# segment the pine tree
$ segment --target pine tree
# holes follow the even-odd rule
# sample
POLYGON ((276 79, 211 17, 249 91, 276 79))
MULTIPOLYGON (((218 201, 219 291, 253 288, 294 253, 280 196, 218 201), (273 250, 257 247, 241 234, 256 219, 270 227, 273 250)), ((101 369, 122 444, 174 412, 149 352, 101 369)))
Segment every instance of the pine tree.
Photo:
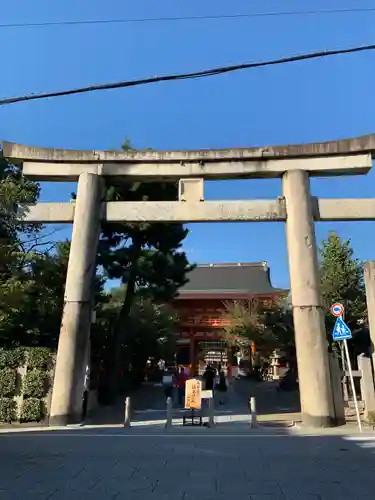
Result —
POLYGON ((326 321, 328 336, 330 340, 335 320, 335 319, 330 313, 330 308, 333 303, 338 302, 342 303, 345 309, 344 319, 353 333, 353 337, 359 342, 363 342, 364 327, 363 323, 366 318, 366 300, 363 273, 363 263, 354 257, 354 252, 351 246, 350 240, 343 240, 332 231, 327 240, 323 241, 319 250, 320 258, 320 270, 322 291, 325 311, 326 311, 326 321))
MULTIPOLYGON (((118 279, 125 285, 122 305, 113 328, 111 352, 112 350, 111 362, 108 368, 109 373, 108 384, 108 402, 113 402, 118 392, 120 367, 121 363, 121 346, 125 344, 125 337, 130 327, 129 319, 132 305, 137 294, 148 297, 159 303, 169 301, 177 294, 178 290, 187 280, 186 275, 193 267, 189 263, 185 253, 181 249, 183 241, 189 232, 180 224, 151 223, 145 222, 140 224, 127 223, 104 225, 101 232, 98 254, 98 264, 103 267, 109 279, 118 279)), ((107 201, 173 201, 177 199, 178 193, 177 185, 173 183, 153 182, 122 182, 111 186, 107 190, 107 201)), ((124 150, 133 149, 127 140, 123 146, 124 150)))

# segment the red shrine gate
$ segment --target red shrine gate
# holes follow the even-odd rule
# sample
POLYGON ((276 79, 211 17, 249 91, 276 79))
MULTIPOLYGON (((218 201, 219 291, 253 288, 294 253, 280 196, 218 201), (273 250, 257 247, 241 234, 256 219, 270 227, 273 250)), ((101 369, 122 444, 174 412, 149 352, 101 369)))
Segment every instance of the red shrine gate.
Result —
POLYGON ((273 288, 270 279, 269 266, 265 263, 220 264, 198 265, 189 275, 189 281, 180 291, 180 296, 174 301, 174 306, 180 317, 180 327, 177 356, 177 364, 190 367, 190 374, 200 374, 206 364, 221 364, 231 376, 233 366, 237 361, 226 342, 223 329, 227 324, 228 320, 224 318, 225 308, 225 302, 262 300, 276 300, 281 297, 285 297, 288 291, 273 288))

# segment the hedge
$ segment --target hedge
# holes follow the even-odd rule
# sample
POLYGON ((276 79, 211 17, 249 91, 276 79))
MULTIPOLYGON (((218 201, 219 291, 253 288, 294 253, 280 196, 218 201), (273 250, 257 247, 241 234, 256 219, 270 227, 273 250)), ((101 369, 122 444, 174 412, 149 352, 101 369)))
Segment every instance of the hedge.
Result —
POLYGON ((10 423, 18 420, 22 422, 32 422, 41 421, 44 417, 46 412, 43 399, 46 395, 49 389, 49 377, 52 366, 52 359, 51 352, 46 348, 39 347, 33 348, 25 348, 19 347, 13 349, 7 350, 0 348, 0 422, 6 423, 10 423), (21 388, 23 396, 22 408, 17 409, 17 403, 15 397, 18 386, 16 377, 21 375, 22 371, 17 372, 17 368, 26 366, 26 372, 22 379, 21 388))
POLYGON ((16 405, 16 401, 12 398, 0 398, 0 420, 1 422, 10 423, 16 420, 17 416, 16 405))
POLYGON ((15 369, 7 367, 0 369, 0 397, 9 397, 7 396, 13 397, 16 391, 16 379, 17 373, 15 369))
POLYGON ((20 417, 21 422, 38 422, 42 420, 44 416, 44 406, 43 402, 38 398, 28 398, 23 400, 21 415, 21 419, 20 417))
POLYGON ((11 350, 0 349, 0 368, 10 367, 11 368, 16 368, 23 365, 25 362, 25 350, 22 348, 9 349, 11 350))
POLYGON ((22 389, 24 397, 42 398, 46 391, 46 372, 42 370, 38 369, 32 369, 27 371, 23 379, 22 389))
POLYGON ((374 427, 375 427, 375 411, 369 411, 367 417, 368 423, 374 427))
POLYGON ((52 364, 52 360, 50 351, 46 348, 40 347, 32 348, 27 349, 26 353, 26 357, 27 363, 28 368, 38 368, 42 370, 49 370, 52 364))
POLYGON ((52 363, 51 352, 46 348, 41 347, 27 348, 18 347, 13 349, 5 350, 7 349, 0 348, 0 369, 5 367, 16 368, 24 365, 26 361, 29 368, 38 368, 46 370, 50 369, 52 363))

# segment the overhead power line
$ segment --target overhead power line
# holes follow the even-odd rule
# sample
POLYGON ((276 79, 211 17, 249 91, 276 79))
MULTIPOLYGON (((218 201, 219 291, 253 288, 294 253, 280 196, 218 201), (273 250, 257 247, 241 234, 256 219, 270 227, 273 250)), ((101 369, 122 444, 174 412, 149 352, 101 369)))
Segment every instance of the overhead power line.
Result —
POLYGON ((15 97, 7 98, 0 100, 0 105, 5 105, 19 102, 78 94, 101 90, 105 90, 137 86, 166 81, 194 79, 218 75, 245 69, 249 69, 295 62, 343 54, 355 53, 375 50, 375 44, 371 45, 361 46, 350 48, 309 53, 280 59, 250 63, 220 67, 196 72, 149 77, 141 79, 94 85, 60 91, 25 95, 15 97))
POLYGON ((11 28, 15 28, 61 26, 88 25, 97 24, 124 24, 147 23, 166 22, 189 21, 212 20, 239 19, 269 17, 303 16, 320 15, 363 13, 375 12, 375 8, 367 7, 359 8, 327 9, 286 11, 264 12, 255 12, 234 14, 189 16, 137 18, 123 18, 105 19, 83 20, 49 21, 43 22, 21 23, 8 23, 0 24, 0 29, 11 28))

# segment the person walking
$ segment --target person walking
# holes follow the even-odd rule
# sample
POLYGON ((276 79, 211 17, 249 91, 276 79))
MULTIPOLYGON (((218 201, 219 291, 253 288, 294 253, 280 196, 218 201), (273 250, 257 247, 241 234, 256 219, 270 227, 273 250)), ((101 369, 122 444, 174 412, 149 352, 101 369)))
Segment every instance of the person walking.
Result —
POLYGON ((203 374, 203 378, 205 385, 205 390, 214 390, 214 384, 216 373, 215 375, 215 370, 209 365, 207 365, 207 366, 204 373, 203 374))
POLYGON ((90 385, 90 367, 91 366, 87 365, 85 371, 84 384, 84 388, 82 400, 82 405, 81 420, 82 424, 85 420, 87 415, 88 404, 88 401, 90 385))
POLYGON ((225 404, 226 399, 227 387, 227 383, 224 370, 223 370, 221 366, 220 365, 218 377, 219 378, 218 382, 217 389, 220 394, 220 398, 219 403, 221 405, 225 404))

